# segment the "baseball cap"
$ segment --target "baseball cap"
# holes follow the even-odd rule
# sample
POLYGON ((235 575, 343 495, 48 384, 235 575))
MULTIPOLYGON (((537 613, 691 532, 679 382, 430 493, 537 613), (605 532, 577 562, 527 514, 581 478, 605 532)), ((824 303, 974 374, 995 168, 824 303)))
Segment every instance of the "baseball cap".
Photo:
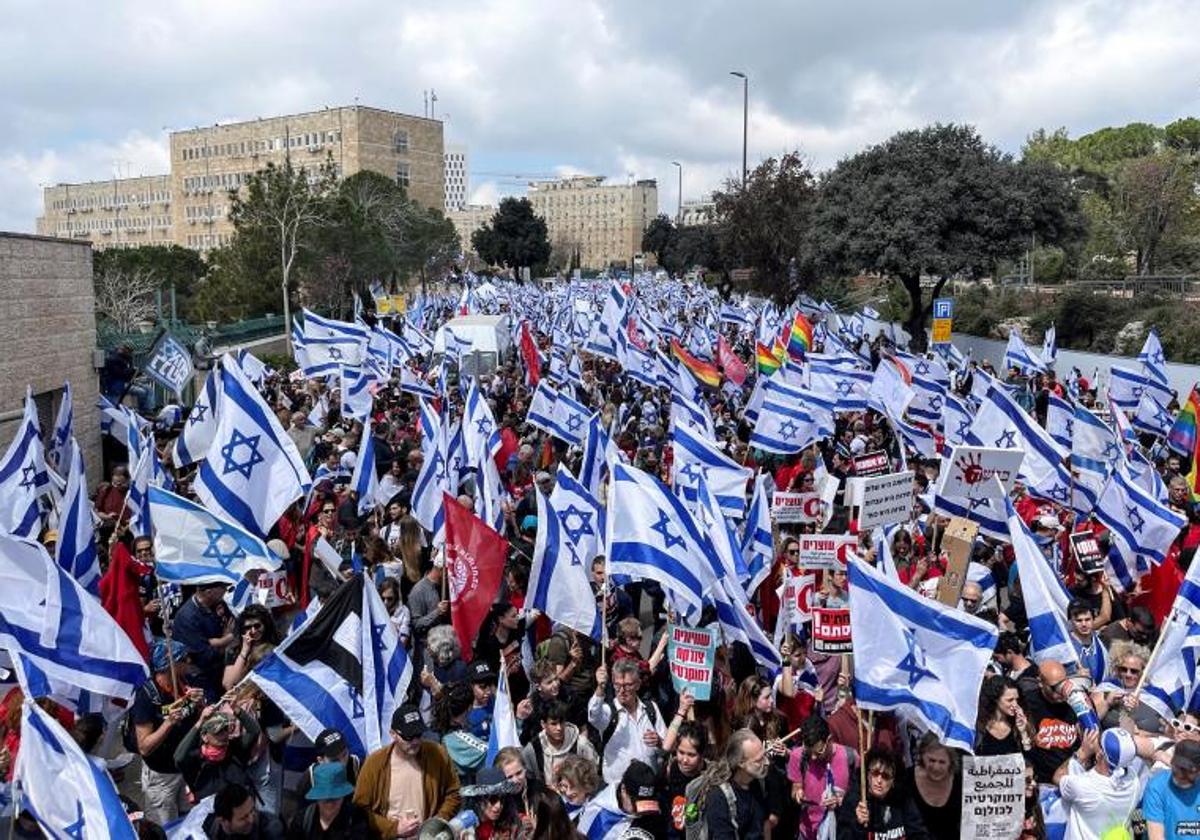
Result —
POLYGON ((657 782, 656 773, 645 763, 639 760, 633 760, 622 776, 620 784, 634 802, 658 799, 657 782))
POLYGON ((315 745, 323 757, 333 759, 339 757, 347 748, 345 739, 341 732, 335 729, 330 728, 322 731, 315 741, 315 745))
POLYGON ((392 717, 391 729, 407 741, 417 740, 425 731, 425 724, 421 717, 418 707, 412 704, 406 704, 397 708, 392 717))
POLYGON ((521 526, 521 530, 536 530, 538 523, 537 515, 529 514, 522 519, 521 526))
POLYGON ((471 662, 468 668, 468 675, 471 683, 497 682, 498 677, 487 661, 483 660, 476 660, 471 662))
POLYGON ((1036 527, 1057 531, 1065 530, 1056 516, 1045 514, 1036 519, 1036 527))
POLYGON ((1131 734, 1122 728, 1111 728, 1106 730, 1101 734, 1100 745, 1111 768, 1118 769, 1127 767, 1136 756, 1136 745, 1131 734))
POLYGON ((1171 764, 1173 768, 1194 772, 1200 769, 1200 742, 1190 741, 1177 741, 1175 745, 1171 764))

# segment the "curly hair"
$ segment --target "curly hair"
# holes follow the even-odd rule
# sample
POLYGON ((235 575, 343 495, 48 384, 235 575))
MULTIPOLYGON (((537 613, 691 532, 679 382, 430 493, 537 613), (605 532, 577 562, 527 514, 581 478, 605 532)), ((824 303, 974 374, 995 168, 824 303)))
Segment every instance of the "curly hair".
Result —
POLYGON ((1140 659, 1144 669, 1149 660, 1150 654, 1146 647, 1129 640, 1118 640, 1111 645, 1108 656, 1109 677, 1115 678, 1117 674, 1117 668, 1124 660, 1131 657, 1140 659))
POLYGON ((443 667, 451 662, 461 658, 462 651, 453 627, 449 625, 438 625, 428 631, 426 644, 431 658, 435 664, 443 667))
POLYGON ((601 786, 601 781, 596 763, 588 758, 575 754, 570 754, 562 758, 554 772, 554 783, 565 780, 571 783, 577 789, 584 792, 589 799, 601 786))

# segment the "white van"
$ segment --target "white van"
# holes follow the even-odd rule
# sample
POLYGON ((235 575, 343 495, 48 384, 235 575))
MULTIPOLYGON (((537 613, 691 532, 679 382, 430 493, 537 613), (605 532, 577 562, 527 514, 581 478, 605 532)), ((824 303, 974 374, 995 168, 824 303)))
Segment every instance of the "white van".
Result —
POLYGON ((461 353, 460 372, 474 376, 491 373, 496 370, 503 356, 512 349, 513 343, 508 315, 497 315, 472 315, 456 317, 442 325, 435 334, 433 351, 435 360, 442 356, 448 343, 453 346, 457 340, 460 345, 469 342, 469 347, 461 353))

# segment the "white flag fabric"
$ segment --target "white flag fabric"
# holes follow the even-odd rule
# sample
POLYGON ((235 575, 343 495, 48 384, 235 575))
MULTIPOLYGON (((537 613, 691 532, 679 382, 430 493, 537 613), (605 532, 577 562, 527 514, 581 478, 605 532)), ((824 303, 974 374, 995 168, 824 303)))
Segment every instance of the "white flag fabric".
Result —
POLYGON ((19 536, 36 537, 41 527, 39 498, 51 491, 51 480, 45 459, 38 416, 31 389, 27 389, 23 414, 14 436, 0 464, 0 499, 4 500, 0 508, 0 529, 19 536))
POLYGON ((196 503, 157 487, 151 487, 147 494, 154 530, 156 573, 159 579, 177 584, 227 582, 235 585, 252 570, 274 571, 280 568, 280 561, 260 538, 232 522, 221 518, 196 503))
POLYGON ((591 560, 601 552, 605 521, 603 509, 560 465, 557 484, 549 498, 536 488, 539 523, 527 590, 530 596, 530 605, 547 615, 552 621, 563 624, 598 641, 601 637, 601 619, 590 581, 591 560))
POLYGON ((1030 490, 1057 503, 1065 505, 1070 501, 1070 476, 1062 462, 1070 453, 1053 440, 1044 428, 1037 424, 1032 417, 1018 406, 999 384, 991 384, 965 440, 968 444, 998 448, 1023 449, 1026 453, 1019 472, 1027 480, 1030 490))
POLYGON ((350 486, 357 496, 357 514, 364 517, 376 504, 376 497, 379 484, 375 464, 375 436, 369 427, 364 427, 363 440, 360 445, 357 459, 350 486))
POLYGON ((851 633, 855 640, 854 691, 858 707, 880 711, 899 710, 937 734, 944 745, 972 752, 974 748, 979 686, 999 635, 994 625, 922 596, 863 562, 853 559, 848 563, 851 633))
POLYGON ((214 439, 200 467, 194 487, 197 495, 208 509, 239 524, 256 535, 264 537, 292 503, 306 495, 312 487, 303 459, 291 437, 284 431, 276 417, 236 364, 224 363, 222 370, 222 393, 218 411, 218 424, 214 439))
POLYGON ((1175 612, 1166 620, 1161 641, 1152 662, 1148 667, 1140 699, 1167 720, 1186 710, 1195 713, 1200 710, 1200 698, 1197 691, 1200 685, 1200 624, 1193 620, 1187 612, 1175 612))
POLYGON ((48 466, 57 472, 60 477, 66 480, 68 473, 69 442, 73 436, 73 400, 71 387, 69 381, 64 383, 63 393, 50 439, 47 443, 45 456, 48 466))
POLYGON ((1036 662, 1054 661, 1067 665, 1076 661, 1077 655, 1070 636, 1067 612, 1070 597, 1061 581, 1040 550, 1032 535, 1011 504, 1006 500, 1007 519, 1030 630, 1030 657, 1036 662))
POLYGON ((494 711, 485 759, 485 766, 492 766, 499 751, 505 748, 521 746, 516 723, 513 704, 508 685, 507 669, 502 667, 499 674, 494 704, 494 711))
POLYGON ((174 461, 177 466, 186 466, 204 457, 215 435, 217 424, 215 410, 220 402, 221 373, 215 368, 209 371, 203 388, 189 412, 182 431, 176 440, 174 450, 174 461))
POLYGON ((88 496, 84 459, 76 440, 72 437, 69 442, 67 458, 63 465, 67 481, 62 504, 62 511, 59 524, 59 538, 56 545, 56 560, 59 566, 76 579, 88 591, 98 597, 101 572, 96 544, 92 504, 88 496))
POLYGON ((674 489, 688 501, 695 503, 699 481, 704 480, 717 499, 722 508, 729 516, 740 519, 745 513, 746 486, 753 473, 750 469, 741 466, 719 449, 711 438, 705 437, 689 424, 676 424, 672 431, 673 462, 672 467, 674 489))
POLYGON ((133 840, 137 837, 112 780, 104 769, 89 758, 53 716, 27 700, 22 708, 20 749, 15 760, 14 780, 20 792, 21 806, 31 812, 44 832, 56 840, 133 840))

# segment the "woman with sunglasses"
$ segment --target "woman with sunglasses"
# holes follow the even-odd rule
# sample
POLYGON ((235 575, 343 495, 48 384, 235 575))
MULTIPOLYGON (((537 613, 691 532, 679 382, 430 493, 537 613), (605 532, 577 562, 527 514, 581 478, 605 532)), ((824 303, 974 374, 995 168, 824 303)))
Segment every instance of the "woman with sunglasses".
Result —
POLYGON ((235 643, 226 650, 226 662, 222 678, 223 689, 230 692, 246 675, 280 640, 270 612, 266 607, 259 604, 249 604, 235 620, 235 643))
POLYGON ((1135 693, 1150 656, 1149 651, 1140 645, 1126 640, 1113 643, 1109 652, 1109 666, 1108 679, 1094 687, 1091 695, 1102 728, 1106 729, 1120 725, 1122 715, 1130 716, 1139 730, 1156 734, 1162 731, 1161 719, 1155 711, 1137 698, 1135 693))
POLYGON ((875 837, 902 837, 908 840, 929 840, 930 836, 913 799, 898 786, 899 764, 893 753, 873 748, 866 753, 866 795, 861 791, 859 774, 853 774, 850 787, 837 811, 838 840, 868 840, 875 837))
POLYGON ((336 496, 331 493, 321 496, 316 509, 316 520, 307 530, 303 559, 299 575, 297 597, 298 604, 301 610, 307 609, 310 598, 310 575, 314 559, 313 552, 318 541, 322 537, 331 542, 337 526, 337 505, 336 496))

